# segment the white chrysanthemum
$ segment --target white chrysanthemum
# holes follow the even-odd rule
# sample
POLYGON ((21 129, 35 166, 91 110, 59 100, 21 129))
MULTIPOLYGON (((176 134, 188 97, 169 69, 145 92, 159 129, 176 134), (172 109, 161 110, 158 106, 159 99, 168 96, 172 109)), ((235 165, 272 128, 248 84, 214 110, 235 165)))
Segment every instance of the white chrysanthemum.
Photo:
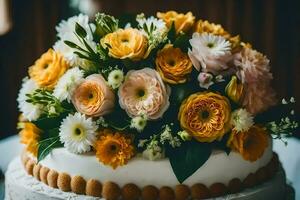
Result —
POLYGON ((122 70, 116 69, 118 70, 114 70, 109 73, 108 78, 108 84, 114 89, 118 88, 122 83, 124 79, 124 74, 122 70))
POLYGON ((95 122, 93 122, 91 118, 87 118, 85 115, 78 113, 73 114, 75 115, 69 114, 62 122, 60 128, 60 134, 59 132, 61 142, 64 143, 64 147, 69 151, 73 153, 78 153, 78 154, 90 151, 91 147, 95 141, 96 140, 97 130, 98 128, 95 122))
POLYGON ((144 116, 138 116, 133 118, 132 117, 130 128, 134 128, 135 129, 139 132, 142 132, 144 129, 147 123, 147 118, 144 116))
POLYGON ((25 101, 29 98, 25 95, 28 94, 30 94, 34 92, 35 90, 39 88, 37 84, 31 79, 28 79, 27 77, 23 79, 23 83, 18 95, 17 102, 18 100, 18 107, 20 111, 26 119, 30 121, 37 120, 41 114, 42 112, 42 106, 38 105, 34 105, 30 103, 29 103, 25 101))
POLYGON ((221 71, 228 69, 227 63, 231 58, 231 43, 224 38, 224 37, 206 33, 194 33, 191 40, 189 40, 192 48, 193 49, 189 49, 188 54, 193 64, 199 72, 202 66, 202 71, 206 72, 210 72, 216 74, 221 71))
POLYGON ((238 109, 234 111, 233 111, 231 115, 231 123, 234 127, 234 129, 238 132, 243 132, 248 131, 253 124, 254 124, 253 120, 253 116, 245 109, 238 109))
POLYGON ((81 81, 83 78, 83 71, 81 70, 77 67, 74 68, 70 69, 59 79, 59 80, 53 91, 53 95, 61 101, 65 100, 67 99, 69 103, 71 100, 72 95, 76 87, 81 81))
POLYGON ((70 41, 74 43, 82 48, 86 50, 86 48, 78 39, 74 32, 75 32, 75 24, 77 23, 81 25, 85 30, 87 33, 86 40, 93 50, 96 50, 96 44, 93 40, 93 32, 95 29, 95 25, 89 23, 89 19, 87 15, 79 14, 78 16, 74 16, 70 18, 67 20, 63 20, 56 28, 57 32, 57 36, 61 39, 54 44, 53 49, 58 52, 59 52, 64 55, 65 59, 69 62, 69 64, 73 66, 76 65, 82 66, 87 64, 84 59, 79 58, 76 54, 74 54, 75 49, 72 48, 68 46, 64 43, 65 40, 70 41))

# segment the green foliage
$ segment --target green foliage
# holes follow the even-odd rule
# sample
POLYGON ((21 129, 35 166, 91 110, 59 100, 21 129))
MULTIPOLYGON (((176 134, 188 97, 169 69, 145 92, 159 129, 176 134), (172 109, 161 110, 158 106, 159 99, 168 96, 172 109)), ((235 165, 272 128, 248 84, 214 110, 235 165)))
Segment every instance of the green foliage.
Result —
POLYGON ((41 106, 43 111, 43 115, 44 115, 49 118, 59 116, 61 113, 66 112, 70 112, 73 110, 63 106, 63 105, 57 98, 53 96, 51 92, 45 89, 38 89, 33 92, 33 93, 25 95, 29 98, 25 101, 34 105, 39 105, 41 106))
POLYGON ((186 142, 182 144, 180 148, 175 148, 168 152, 168 156, 173 170, 179 182, 181 183, 189 177, 195 172, 207 161, 211 154, 212 150, 212 148, 210 144, 206 143, 200 143, 196 141, 189 141, 191 142, 186 142))
POLYGON ((119 20, 113 17, 114 16, 107 15, 103 13, 97 13, 95 17, 96 27, 96 34, 102 37, 107 34, 116 31, 119 27, 119 20))
POLYGON ((54 148, 63 147, 63 144, 60 142, 58 134, 57 136, 52 137, 42 140, 38 143, 38 153, 37 158, 38 162, 39 162, 45 158, 54 148))
POLYGON ((173 46, 177 48, 180 48, 183 52, 187 52, 190 47, 190 45, 189 41, 190 37, 186 34, 182 34, 178 36, 175 40, 173 46))
POLYGON ((63 113, 58 116, 52 117, 43 117, 33 122, 38 128, 45 131, 48 130, 54 129, 59 127, 62 121, 67 115, 67 113, 63 113))

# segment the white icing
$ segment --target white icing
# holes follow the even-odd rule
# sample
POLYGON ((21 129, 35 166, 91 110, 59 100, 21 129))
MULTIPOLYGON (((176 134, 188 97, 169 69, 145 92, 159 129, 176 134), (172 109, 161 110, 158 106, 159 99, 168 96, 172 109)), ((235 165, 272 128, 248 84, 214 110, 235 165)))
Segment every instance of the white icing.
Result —
MULTIPOLYGON (((128 183, 133 183, 141 187, 148 185, 154 185, 158 187, 165 186, 173 187, 179 183, 173 171, 168 159, 153 161, 146 160, 140 157, 136 157, 129 161, 127 165, 114 169, 99 162, 93 153, 89 153, 81 155, 73 154, 69 152, 64 148, 57 148, 52 151, 45 159, 41 161, 42 165, 60 172, 66 172, 72 176, 79 175, 87 179, 96 179, 101 182, 112 181, 122 186, 128 183)), ((228 155, 222 151, 214 151, 213 153, 203 166, 200 167, 194 174, 184 181, 184 184, 191 186, 196 183, 201 183, 207 186, 217 182, 227 184, 231 179, 236 178, 244 179, 248 174, 256 172, 260 168, 268 164, 272 157, 272 142, 270 138, 269 145, 261 158, 254 162, 250 162, 243 159, 239 153, 232 152, 228 155)))
MULTIPOLYGON (((59 200, 63 199, 76 200, 105 200, 102 198, 96 198, 88 196, 80 195, 70 192, 64 192, 58 189, 52 188, 39 181, 37 181, 34 177, 27 175, 22 165, 19 156, 11 162, 5 175, 6 179, 5 184, 5 200, 47 200, 59 200)), ((214 198, 220 200, 240 200, 275 199, 285 199, 286 194, 293 195, 286 193, 285 176, 283 170, 280 170, 272 180, 265 183, 257 186, 250 189, 245 190, 239 193, 227 195, 222 197, 214 198)))

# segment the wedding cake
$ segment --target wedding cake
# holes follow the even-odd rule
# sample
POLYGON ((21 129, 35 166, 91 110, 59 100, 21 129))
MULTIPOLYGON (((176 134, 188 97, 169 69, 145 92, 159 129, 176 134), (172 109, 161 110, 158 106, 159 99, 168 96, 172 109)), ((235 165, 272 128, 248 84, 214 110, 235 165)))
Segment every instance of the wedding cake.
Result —
POLYGON ((6 174, 6 199, 75 199, 174 200, 218 198, 223 199, 285 199, 285 176, 276 155, 272 150, 272 138, 282 139, 299 125, 293 119, 293 110, 283 114, 281 107, 289 107, 295 102, 294 98, 283 99, 281 104, 277 104, 275 93, 271 86, 272 75, 268 58, 253 48, 249 43, 243 42, 239 36, 233 36, 220 25, 196 18, 191 12, 185 14, 172 11, 156 13, 156 17, 140 14, 132 18, 118 18, 99 12, 92 23, 87 16, 81 14, 62 21, 56 28, 58 41, 29 67, 28 76, 24 78, 18 97, 20 140, 24 147, 22 155, 11 163, 6 174))

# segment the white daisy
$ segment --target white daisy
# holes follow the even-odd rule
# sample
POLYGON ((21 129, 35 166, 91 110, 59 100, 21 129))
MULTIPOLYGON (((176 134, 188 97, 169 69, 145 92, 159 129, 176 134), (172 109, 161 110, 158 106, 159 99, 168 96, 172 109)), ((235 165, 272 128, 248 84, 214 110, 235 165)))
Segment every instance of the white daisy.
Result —
POLYGON ((86 40, 93 50, 96 50, 96 44, 93 40, 93 33, 95 29, 95 25, 89 23, 89 19, 87 15, 79 14, 78 16, 74 16, 68 19, 69 20, 64 20, 61 22, 59 24, 56 28, 57 32, 57 36, 61 39, 54 44, 53 49, 58 52, 59 52, 64 55, 65 58, 72 66, 77 65, 82 66, 88 64, 84 61, 85 60, 80 58, 75 54, 74 53, 75 49, 72 48, 65 44, 64 41, 67 40, 72 42, 84 49, 86 50, 86 47, 79 41, 74 32, 75 32, 75 27, 76 23, 80 24, 85 30, 87 33, 86 40))
POLYGON ((81 70, 77 67, 70 69, 59 79, 59 80, 53 91, 53 95, 61 101, 65 100, 67 99, 69 103, 71 100, 72 95, 76 87, 83 79, 83 71, 81 70))
POLYGON ((114 70, 109 73, 108 78, 108 84, 114 89, 118 88, 122 83, 124 79, 124 74, 122 70, 116 69, 118 70, 114 70))
POLYGON ((27 120, 32 121, 37 120, 41 114, 42 112, 42 106, 40 105, 34 105, 30 103, 29 103, 25 101, 29 98, 25 95, 28 94, 32 94, 35 90, 39 88, 35 82, 31 79, 27 79, 29 78, 27 77, 23 79, 23 83, 18 95, 17 102, 18 100, 18 107, 20 111, 27 120))
POLYGON ((132 117, 130 128, 134 128, 135 129, 139 132, 142 132, 144 129, 147 123, 147 118, 144 116, 138 116, 133 118, 132 117))
POLYGON ((241 109, 243 108, 239 109, 238 109, 232 112, 231 117, 231 123, 234 127, 234 129, 238 132, 243 132, 248 131, 253 124, 254 124, 253 120, 253 116, 245 109, 241 109))
POLYGON ((90 151, 92 146, 96 139, 97 131, 98 127, 95 122, 93 122, 91 118, 87 118, 85 115, 78 113, 73 114, 75 115, 69 114, 62 122, 60 128, 60 134, 59 132, 61 142, 64 143, 64 147, 69 151, 73 153, 77 153, 78 154, 90 151))
POLYGON ((228 68, 227 63, 231 58, 231 43, 224 38, 224 37, 206 33, 194 33, 191 40, 189 40, 192 48, 193 49, 189 49, 188 54, 193 64, 198 71, 200 71, 200 67, 202 67, 202 71, 206 72, 210 72, 215 74, 228 68))

